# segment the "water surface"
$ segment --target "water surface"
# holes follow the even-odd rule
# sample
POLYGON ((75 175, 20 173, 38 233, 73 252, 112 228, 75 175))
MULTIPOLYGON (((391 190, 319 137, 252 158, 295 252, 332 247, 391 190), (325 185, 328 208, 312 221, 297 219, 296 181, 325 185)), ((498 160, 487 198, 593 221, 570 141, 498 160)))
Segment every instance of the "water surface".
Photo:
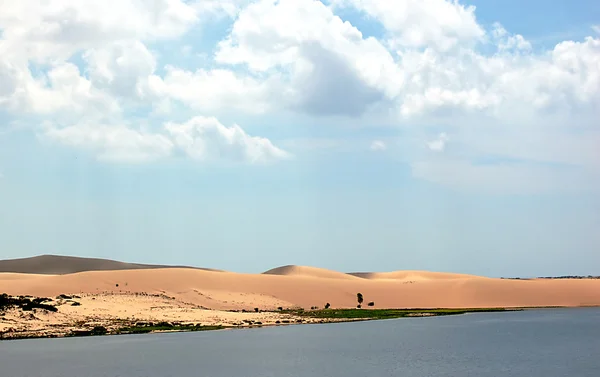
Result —
POLYGON ((582 308, 500 313, 483 313, 431 318, 409 318, 381 321, 319 325, 305 325, 270 328, 208 332, 112 336, 105 337, 0 341, 0 376, 15 377, 176 377, 196 376, 219 377, 302 377, 427 376, 507 376, 556 377, 560 376, 600 377, 600 308, 582 308))

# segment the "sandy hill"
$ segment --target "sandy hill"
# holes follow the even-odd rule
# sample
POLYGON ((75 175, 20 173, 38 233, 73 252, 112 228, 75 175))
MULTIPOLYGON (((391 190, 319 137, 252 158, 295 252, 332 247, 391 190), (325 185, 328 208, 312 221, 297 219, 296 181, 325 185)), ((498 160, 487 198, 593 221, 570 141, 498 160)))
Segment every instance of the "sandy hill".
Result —
MULTIPOLYGON (((329 302, 333 308, 356 307, 356 293, 361 292, 366 302, 375 301, 375 308, 441 308, 502 307, 570 306, 600 306, 600 279, 571 279, 551 280, 547 279, 515 280, 473 277, 449 279, 408 280, 398 279, 368 279, 356 277, 334 278, 345 274, 337 273, 318 276, 306 274, 242 274, 230 272, 217 272, 186 268, 146 269, 83 272, 61 275, 48 275, 0 273, 0 291, 13 295, 54 296, 61 294, 93 294, 105 292, 117 294, 149 293, 165 295, 187 303, 220 310, 261 308, 272 309, 282 306, 321 307, 329 302)), ((304 271, 287 267, 283 271, 304 271)))
POLYGON ((58 275, 89 271, 105 271, 124 270, 147 269, 184 267, 183 266, 172 266, 126 263, 107 259, 87 258, 53 255, 42 255, 34 257, 5 260, 0 260, 0 272, 5 272, 35 274, 43 274, 58 275))
POLYGON ((363 293, 365 302, 375 301, 375 308, 531 307, 540 306, 600 306, 600 279, 539 279, 521 280, 499 279, 462 274, 419 271, 400 271, 381 273, 361 273, 349 274, 314 267, 284 266, 272 269, 261 274, 247 274, 192 268, 125 263, 108 260, 47 255, 33 258, 0 261, 0 292, 16 295, 55 296, 64 293, 135 295, 141 293, 157 294, 175 298, 179 301, 208 308, 226 310, 235 309, 270 308, 300 306, 305 308, 320 307, 328 303, 333 307, 355 307, 357 292, 363 293))
POLYGON ((270 275, 295 276, 299 276, 319 278, 338 279, 356 279, 356 276, 354 276, 340 272, 320 268, 303 266, 292 265, 288 265, 271 269, 267 271, 263 272, 263 274, 270 275))
POLYGON ((349 273, 348 275, 354 276, 366 279, 381 280, 389 279, 387 280, 415 281, 438 280, 468 279, 471 278, 477 278, 484 279, 484 277, 472 275, 455 273, 436 272, 424 271, 402 270, 403 271, 381 272, 361 272, 349 273))

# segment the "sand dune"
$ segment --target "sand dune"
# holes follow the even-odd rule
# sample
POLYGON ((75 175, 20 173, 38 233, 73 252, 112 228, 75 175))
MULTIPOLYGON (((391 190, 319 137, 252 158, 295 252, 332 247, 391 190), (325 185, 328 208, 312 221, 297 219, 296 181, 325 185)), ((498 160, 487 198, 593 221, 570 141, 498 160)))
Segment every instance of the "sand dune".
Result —
POLYGON ((316 278, 339 279, 355 279, 358 277, 344 273, 320 268, 303 266, 289 265, 276 268, 263 272, 263 274, 271 275, 294 276, 300 276, 316 278))
POLYGON ((192 268, 185 266, 173 266, 127 263, 104 259, 75 257, 54 255, 43 255, 34 257, 6 260, 0 260, 0 272, 6 272, 36 274, 68 274, 87 271, 125 270, 140 269, 169 268, 185 267, 192 268))
MULTIPOLYGON (((140 292, 165 294, 182 301, 217 310, 264 308, 271 309, 281 306, 321 307, 328 302, 334 307, 354 307, 356 303, 356 293, 361 292, 367 302, 374 301, 377 308, 423 308, 569 306, 600 305, 600 280, 547 280, 543 279, 525 280, 507 280, 465 276, 446 279, 390 279, 330 278, 338 275, 334 272, 323 277, 306 275, 244 274, 187 269, 169 268, 86 272, 64 275, 0 274, 0 291, 15 295, 54 296, 63 293, 140 292)), ((313 269, 299 269, 312 274, 313 269)), ((319 274, 324 272, 316 269, 319 274)))
POLYGON ((16 295, 53 296, 63 293, 147 293, 164 294, 195 305, 220 310, 264 308, 271 309, 281 306, 309 308, 315 306, 321 307, 328 302, 334 307, 355 307, 357 291, 363 293, 366 302, 374 301, 377 308, 490 307, 556 306, 600 305, 600 280, 548 280, 544 279, 524 280, 505 280, 462 274, 420 271, 399 271, 380 273, 345 273, 318 268, 292 265, 275 268, 260 274, 242 274, 204 269, 184 268, 125 263, 108 260, 57 256, 41 256, 32 258, 0 261, 0 271, 17 271, 12 273, 0 273, 0 291, 16 295))
POLYGON ((374 302, 374 308, 484 308, 489 307, 600 306, 600 279, 561 279, 503 280, 469 275, 420 271, 401 271, 382 273, 361 273, 349 274, 312 267, 286 266, 273 269, 261 274, 244 274, 188 268, 160 268, 154 265, 148 268, 111 261, 94 261, 63 257, 52 257, 50 266, 42 265, 43 258, 32 258, 21 264, 10 261, 0 262, 3 268, 39 273, 0 273, 0 293, 54 298, 53 303, 59 305, 58 313, 28 312, 11 309, 0 317, 0 337, 61 335, 82 326, 88 330, 99 323, 107 328, 138 321, 181 321, 212 325, 249 326, 256 322, 265 324, 289 323, 304 320, 285 313, 261 311, 275 311, 279 308, 301 308, 322 307, 329 302, 332 308, 351 308, 356 306, 356 294, 361 292, 366 303, 374 302), (77 305, 73 306, 71 301, 55 298, 62 294, 77 295, 77 305), (97 268, 99 271, 69 272, 86 268, 97 268), (61 260, 65 265, 56 265, 61 260))
POLYGON ((351 273, 347 274, 350 275, 367 279, 383 280, 385 279, 390 280, 413 281, 441 280, 456 279, 479 278, 486 278, 478 276, 465 274, 452 273, 436 272, 422 271, 402 270, 404 271, 382 272, 365 272, 351 273))

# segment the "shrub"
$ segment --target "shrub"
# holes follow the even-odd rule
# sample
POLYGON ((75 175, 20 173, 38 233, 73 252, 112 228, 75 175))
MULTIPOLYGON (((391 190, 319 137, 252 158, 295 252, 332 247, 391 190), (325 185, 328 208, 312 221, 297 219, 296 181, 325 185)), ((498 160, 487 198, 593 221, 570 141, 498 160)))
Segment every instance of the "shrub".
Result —
POLYGON ((326 303, 325 308, 325 309, 329 309, 331 305, 329 304, 331 303, 326 303))
POLYGON ((375 303, 374 302, 370 302, 367 304, 369 307, 373 307, 375 303))
POLYGON ((361 304, 358 304, 357 307, 359 309, 362 307, 361 304))
POLYGON ((95 326, 91 331, 91 335, 103 335, 107 334, 107 330, 105 327, 101 326, 95 326))
POLYGON ((259 308, 254 308, 255 313, 256 312, 259 312, 259 308))

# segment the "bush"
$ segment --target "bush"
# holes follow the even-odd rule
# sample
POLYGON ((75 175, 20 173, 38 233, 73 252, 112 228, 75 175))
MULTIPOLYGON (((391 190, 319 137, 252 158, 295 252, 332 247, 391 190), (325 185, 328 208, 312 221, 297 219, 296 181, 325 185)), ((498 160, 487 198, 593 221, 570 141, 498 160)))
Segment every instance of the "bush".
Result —
POLYGON ((358 304, 357 307, 359 309, 362 307, 361 304, 358 304))
POLYGON ((369 307, 373 307, 375 303, 374 302, 370 302, 367 304, 369 307))
POLYGON ((107 330, 105 327, 101 326, 95 326, 91 331, 91 335, 103 335, 107 334, 107 330))
POLYGON ((259 308, 254 308, 255 313, 256 312, 259 312, 259 308))
POLYGON ((326 303, 325 308, 325 309, 329 309, 331 305, 329 304, 331 303, 326 303))

